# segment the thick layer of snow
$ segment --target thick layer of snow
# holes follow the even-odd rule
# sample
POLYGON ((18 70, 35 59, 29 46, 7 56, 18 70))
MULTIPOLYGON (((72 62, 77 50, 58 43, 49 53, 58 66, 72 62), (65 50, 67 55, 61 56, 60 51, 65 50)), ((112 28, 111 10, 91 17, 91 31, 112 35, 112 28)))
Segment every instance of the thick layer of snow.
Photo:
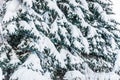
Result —
POLYGON ((84 72, 85 76, 85 80, 120 80, 120 76, 114 72, 114 69, 112 72, 104 73, 106 72, 102 72, 96 73, 98 72, 93 72, 89 67, 87 63, 84 63, 82 64, 84 69, 86 70, 84 72))
POLYGON ((116 71, 118 71, 120 68, 120 50, 118 50, 117 53, 118 53, 116 58, 115 65, 113 70, 116 71))
MULTIPOLYGON (((59 53, 52 42, 51 42, 49 38, 45 37, 41 38, 43 39, 42 42, 44 43, 41 43, 41 41, 38 43, 42 45, 40 46, 44 46, 41 48, 45 48, 45 47, 51 50, 49 54, 50 57, 51 55, 54 56, 57 61, 60 62, 61 66, 61 67, 65 67, 64 61, 62 59, 59 53)), ((57 65, 56 63, 55 65, 57 65)))
POLYGON ((10 64, 15 65, 13 66, 18 65, 18 63, 21 63, 17 56, 18 55, 16 55, 14 50, 12 50, 10 54, 9 52, 10 56, 11 54, 10 59, 11 59, 9 63, 10 64))
POLYGON ((60 53, 62 60, 64 60, 66 64, 66 58, 69 57, 71 62, 69 63, 74 65, 77 64, 82 64, 83 60, 83 59, 78 56, 72 55, 68 50, 62 49, 61 49, 60 53))
POLYGON ((3 78, 2 73, 2 69, 0 67, 0 80, 2 80, 2 76, 3 78))
POLYGON ((96 12, 97 10, 99 14, 103 12, 103 8, 99 5, 101 4, 95 3, 93 3, 93 8, 96 12))
POLYGON ((94 37, 97 33, 96 28, 95 28, 91 26, 89 26, 88 29, 88 33, 87 38, 91 38, 94 37))
POLYGON ((75 71, 70 71, 66 72, 65 77, 64 75, 64 80, 86 80, 85 77, 80 71, 74 70, 75 71))
POLYGON ((30 55, 27 59, 23 64, 23 66, 25 66, 32 69, 33 70, 37 71, 38 70, 42 71, 42 68, 40 64, 40 60, 38 56, 37 57, 36 53, 34 53, 30 54, 30 55))
POLYGON ((35 53, 32 53, 25 62, 24 64, 23 62, 23 65, 19 67, 17 71, 15 71, 15 73, 11 76, 10 80, 16 80, 14 79, 25 80, 44 80, 44 79, 41 73, 42 69, 40 65, 40 60, 35 53))
POLYGON ((0 44, 2 44, 4 39, 3 38, 3 28, 1 24, 0 25, 0 44))
POLYGON ((46 71, 44 75, 43 75, 45 79, 43 80, 52 80, 51 77, 51 73, 48 71, 46 71))
MULTIPOLYGON (((113 18, 117 20, 116 21, 120 22, 120 0, 111 0, 113 3, 113 12, 117 15, 113 15, 112 19, 113 18)), ((120 27, 118 27, 119 28, 120 30, 120 27)))
POLYGON ((25 21, 19 21, 20 27, 21 29, 25 30, 32 31, 32 27, 25 21))
POLYGON ((72 25, 70 26, 71 32, 72 37, 77 38, 81 37, 82 35, 82 34, 78 27, 74 25, 72 25))
POLYGON ((84 49, 86 50, 84 50, 86 54, 89 54, 90 50, 89 49, 89 44, 87 39, 83 37, 82 42, 84 45, 84 49))
POLYGON ((8 21, 13 19, 13 17, 17 17, 17 11, 20 6, 20 2, 17 0, 14 0, 10 1, 7 3, 6 12, 2 21, 4 22, 2 23, 8 22, 8 21), (13 6, 13 4, 14 4, 14 5, 13 6))
MULTIPOLYGON (((99 42, 104 42, 104 41, 101 37, 101 35, 96 38, 94 38, 97 33, 97 28, 98 24, 94 23, 95 28, 92 26, 84 19, 85 15, 85 14, 79 6, 81 4, 86 10, 89 10, 86 0, 80 0, 80 4, 75 1, 76 0, 68 0, 68 4, 70 4, 69 9, 72 15, 77 15, 80 20, 80 24, 78 27, 75 23, 75 25, 69 23, 69 19, 65 16, 58 6, 56 2, 56 0, 42 0, 45 1, 45 4, 48 9, 49 12, 45 12, 44 15, 45 25, 44 22, 39 23, 39 21, 35 23, 37 23, 43 27, 43 30, 47 32, 47 31, 50 32, 47 29, 51 28, 50 31, 53 34, 57 35, 57 37, 60 35, 62 35, 66 39, 62 41, 67 44, 64 45, 69 45, 70 47, 72 43, 74 47, 80 50, 84 49, 84 52, 88 54, 88 56, 90 51, 89 48, 89 43, 87 38, 89 38, 93 38, 93 44, 96 47, 101 48, 100 44, 98 47, 99 42), (57 17, 54 21, 51 26, 46 25, 51 22, 47 19, 52 17, 48 15, 51 10, 53 10, 57 13, 58 13, 57 17), (84 32, 82 34, 82 29, 80 28, 89 28, 88 36, 86 37, 83 36, 84 32), (65 26, 64 28, 64 23, 67 22, 69 26, 70 30, 69 32, 65 26), (67 37, 71 38, 71 43, 70 41, 67 37), (74 7, 73 11, 72 8, 72 7, 74 7), (60 31, 60 34, 57 32, 60 31), (69 34, 70 36, 66 35, 69 34), (58 23, 59 21, 60 25, 58 23), (61 22, 60 20, 61 18, 61 22)), ((48 61, 49 61, 51 65, 53 63, 53 65, 49 67, 56 67, 56 65, 60 65, 60 67, 65 68, 66 68, 65 64, 67 64, 67 57, 69 57, 71 61, 70 60, 70 65, 82 64, 84 61, 81 57, 82 56, 80 52, 78 54, 74 54, 74 56, 70 51, 66 50, 67 48, 67 47, 62 45, 62 48, 65 47, 66 49, 61 49, 59 53, 55 45, 51 40, 49 36, 51 36, 49 34, 45 35, 42 32, 38 31, 36 27, 33 19, 31 21, 27 22, 21 20, 18 24, 19 24, 21 29, 31 31, 31 35, 32 33, 36 36, 40 38, 37 40, 29 39, 25 40, 27 44, 31 47, 37 49, 39 53, 37 53, 37 54, 33 52, 27 54, 30 54, 28 58, 26 60, 13 74, 10 78, 10 80, 16 80, 14 79, 23 80, 51 80, 50 72, 49 71, 44 74, 41 73, 41 72, 45 73, 43 72, 43 68, 41 65, 40 59, 44 60, 44 58, 39 56, 44 56, 44 49, 46 48, 50 50, 48 54, 47 55, 48 61), (54 63, 52 61, 53 58, 54 62, 54 63), (27 43, 27 41, 28 40, 29 40, 28 43, 27 43)), ((119 61, 119 56, 118 54, 117 60, 115 64, 115 68, 112 72, 106 73, 105 72, 97 73, 92 71, 87 64, 83 64, 83 66, 85 70, 81 73, 80 71, 75 70, 66 72, 65 76, 64 77, 65 80, 91 80, 98 80, 96 79, 105 80, 116 80, 120 79, 120 78, 114 71, 118 69, 119 61)), ((33 0, 23 0, 23 5, 18 1, 20 0, 11 0, 5 5, 7 5, 6 12, 3 18, 3 23, 11 20, 15 17, 17 17, 18 13, 17 15, 18 8, 24 5, 24 7, 27 7, 27 9, 34 9, 30 7, 34 6, 32 4, 33 0)), ((105 12, 104 12, 102 7, 96 2, 93 6, 94 8, 100 15, 101 20, 107 22, 109 19, 105 12)), ((111 52, 115 50, 117 45, 112 35, 111 35, 109 31, 102 31, 101 29, 101 32, 104 32, 109 37, 110 41, 107 42, 111 44, 112 50, 109 46, 109 48, 111 51, 111 52), (110 38, 109 36, 110 34, 110 38)), ((17 26, 12 24, 15 24, 13 23, 9 23, 11 24, 7 24, 7 28, 10 34, 14 33, 17 26)), ((11 59, 9 63, 12 64, 14 64, 19 61, 16 56, 14 51, 12 51, 10 59, 11 59)), ((29 13, 27 17, 30 15, 30 17, 28 18, 34 18, 31 16, 35 15, 41 17, 39 18, 43 17, 38 15, 40 14, 34 14, 35 12, 31 10, 29 10, 28 13, 29 13)), ((24 48, 27 46, 22 46, 26 43, 24 39, 17 47, 21 46, 20 47, 24 48)), ((105 51, 104 52, 106 55, 107 53, 106 47, 103 47, 105 51)), ((8 57, 2 53, 2 57, 8 57)), ((0 70, 0 79, 2 75, 0 70)), ((2 4, 2 0, 0 3, 1 4, 2 4)), ((104 2, 105 1, 101 0, 99 1, 103 1, 104 2)), ((34 17, 36 20, 38 19, 34 17)), ((98 52, 96 51, 98 54, 99 52, 98 50, 98 52)), ((75 50, 76 52, 78 51, 76 50, 75 50)))
POLYGON ((80 2, 82 5, 82 7, 83 5, 85 9, 88 10, 89 9, 88 6, 88 2, 87 4, 86 0, 80 0, 80 2))
POLYGON ((18 79, 19 80, 45 80, 41 73, 39 72, 33 71, 32 69, 28 69, 25 67, 20 68, 18 71, 17 71, 11 76, 10 80, 14 80, 18 79))
POLYGON ((10 32, 7 33, 14 34, 16 32, 17 28, 16 23, 14 22, 11 23, 10 22, 7 26, 6 30, 10 32))
POLYGON ((56 0, 51 0, 53 1, 49 0, 45 0, 48 2, 48 8, 49 6, 50 10, 54 10, 58 13, 59 17, 62 17, 64 15, 57 5, 56 0))

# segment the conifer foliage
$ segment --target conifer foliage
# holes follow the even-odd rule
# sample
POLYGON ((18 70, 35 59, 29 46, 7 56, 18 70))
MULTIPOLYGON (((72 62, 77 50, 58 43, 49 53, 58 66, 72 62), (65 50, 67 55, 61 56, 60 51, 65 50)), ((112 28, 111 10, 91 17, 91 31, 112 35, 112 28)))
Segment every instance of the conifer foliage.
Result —
POLYGON ((117 76, 116 80, 120 79, 118 75, 119 71, 118 69, 113 69, 117 66, 116 63, 116 56, 119 52, 120 44, 120 35, 119 37, 120 32, 117 28, 118 23, 113 19, 111 17, 113 14, 111 6, 112 6, 112 2, 109 0, 0 0, 0 32, 0 41, 1 39, 0 46, 0 67, 3 75, 3 79, 8 80, 99 80, 97 79, 104 80, 112 80, 114 79, 107 74, 109 73, 112 75, 117 76), (100 75, 103 73, 108 75, 107 79, 103 74, 101 79, 100 75), (94 73, 97 76, 93 76, 94 73))

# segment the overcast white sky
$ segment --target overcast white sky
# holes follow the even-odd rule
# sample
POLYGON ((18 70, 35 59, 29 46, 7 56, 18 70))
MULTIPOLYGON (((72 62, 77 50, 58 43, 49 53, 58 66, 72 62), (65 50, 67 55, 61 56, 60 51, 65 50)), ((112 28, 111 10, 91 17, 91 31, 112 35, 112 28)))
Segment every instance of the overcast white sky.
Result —
POLYGON ((120 0, 112 0, 114 5, 113 6, 113 12, 117 13, 116 14, 115 18, 118 19, 116 20, 120 22, 120 0))

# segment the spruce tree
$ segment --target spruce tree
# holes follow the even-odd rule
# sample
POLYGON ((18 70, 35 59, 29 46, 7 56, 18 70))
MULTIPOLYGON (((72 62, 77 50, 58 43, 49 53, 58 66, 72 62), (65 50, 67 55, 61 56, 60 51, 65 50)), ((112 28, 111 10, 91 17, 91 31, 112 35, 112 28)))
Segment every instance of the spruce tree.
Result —
MULTIPOLYGON (((0 21, 1 33, 1 39, 2 43, 0 45, 0 66, 3 73, 4 79, 9 80, 65 80, 71 80, 78 79, 82 78, 82 80, 86 80, 86 77, 91 71, 90 80, 93 80, 93 73, 108 73, 113 72, 116 59, 116 55, 119 53, 120 39, 120 30, 115 26, 120 24, 110 17, 113 15, 111 5, 112 7, 112 2, 109 0, 0 0, 4 2, 2 2, 0 8, 0 13, 1 13, 0 17, 1 23, 0 21), (80 75, 74 76, 74 75, 75 73, 80 75), (69 75, 73 75, 73 77, 70 78, 69 75), (90 72, 86 72, 87 69, 90 72)), ((108 80, 112 78, 103 78, 108 80)), ((117 75, 116 71, 113 73, 117 75)), ((94 80, 98 80, 95 77, 94 80)))

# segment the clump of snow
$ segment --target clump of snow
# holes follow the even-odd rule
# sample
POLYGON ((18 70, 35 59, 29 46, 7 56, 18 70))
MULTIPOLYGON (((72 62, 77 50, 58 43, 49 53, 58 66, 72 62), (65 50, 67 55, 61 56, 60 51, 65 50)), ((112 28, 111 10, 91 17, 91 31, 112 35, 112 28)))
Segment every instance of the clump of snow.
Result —
POLYGON ((35 33, 33 34, 37 36, 35 37, 39 37, 40 34, 35 25, 33 21, 31 21, 30 20, 29 25, 32 29, 31 33, 35 33))
POLYGON ((117 49, 117 45, 115 40, 112 38, 110 38, 110 40, 111 46, 113 50, 117 49))
POLYGON ((41 65, 40 64, 40 60, 37 56, 36 53, 34 53, 30 54, 30 55, 27 59, 23 64, 23 65, 20 66, 14 73, 10 78, 10 80, 16 80, 14 79, 23 80, 45 80, 41 73, 42 69, 41 65))
POLYGON ((52 80, 50 75, 52 74, 48 71, 47 72, 46 71, 44 75, 43 75, 45 79, 46 80, 52 80))
POLYGON ((1 22, 0 24, 0 34, 2 34, 2 32, 3 28, 1 22))
POLYGON ((65 39, 63 39, 65 44, 70 45, 70 42, 67 37, 68 31, 67 32, 66 28, 62 27, 59 27, 60 33, 64 38, 65 39))
POLYGON ((7 10, 2 21, 3 23, 7 22, 11 20, 15 17, 17 17, 17 11, 20 6, 21 6, 19 1, 17 0, 12 0, 7 3, 6 10, 7 10), (13 6, 13 4, 14 4, 14 5, 13 6))
POLYGON ((27 67, 23 67, 21 68, 14 72, 14 73, 10 78, 10 80, 18 80, 16 79, 21 80, 45 80, 41 73, 39 72, 34 71, 30 69, 25 68, 27 67))
POLYGON ((20 61, 14 51, 13 49, 10 54, 9 52, 9 54, 11 59, 9 63, 9 64, 16 65, 19 63, 20 63, 20 61))
POLYGON ((89 49, 89 44, 87 39, 83 37, 82 41, 83 45, 84 43, 85 53, 89 54, 90 50, 89 49))
POLYGON ((4 40, 3 37, 3 28, 1 24, 0 25, 0 44, 3 44, 4 40))
POLYGON ((4 80, 1 78, 3 77, 2 74, 2 69, 0 67, 0 80, 4 80))
POLYGON ((96 73, 98 72, 93 72, 90 68, 87 63, 83 63, 82 66, 85 70, 84 72, 85 78, 85 80, 119 80, 120 78, 120 76, 114 72, 114 70, 110 72, 106 73, 107 72, 102 72, 96 73))
POLYGON ((74 45, 74 46, 80 50, 84 47, 83 44, 76 40, 75 39, 73 43, 74 45))
POLYGON ((84 14, 80 8, 76 8, 75 11, 76 14, 77 12, 77 16, 78 15, 80 19, 85 20, 83 18, 85 17, 84 14))
POLYGON ((23 66, 25 66, 32 69, 33 70, 37 70, 35 71, 39 70, 42 71, 42 68, 40 64, 40 60, 38 56, 37 57, 36 53, 31 53, 29 57, 27 59, 23 64, 23 66))
POLYGON ((70 28, 72 37, 77 38, 82 36, 82 34, 78 27, 74 25, 71 24, 70 28))
POLYGON ((50 33, 51 32, 53 34, 58 32, 58 26, 56 22, 56 20, 51 24, 50 28, 51 27, 50 33))
POLYGON ((97 34, 96 30, 97 29, 91 26, 88 26, 88 31, 87 38, 91 38, 95 36, 97 34))
POLYGON ((70 0, 69 3, 74 6, 78 6, 79 4, 74 0, 70 0))
POLYGON ((6 30, 9 32, 7 33, 14 34, 16 32, 17 28, 16 24, 17 23, 13 22, 8 24, 6 30))
POLYGON ((60 52, 61 58, 61 59, 65 61, 65 64, 66 63, 65 59, 66 60, 67 57, 69 57, 71 62, 69 63, 74 65, 77 64, 82 64, 83 60, 83 59, 78 56, 73 55, 67 50, 63 49, 62 48, 60 52))
POLYGON ((54 10, 58 13, 59 17, 62 17, 64 15, 60 9, 59 9, 57 5, 56 0, 44 0, 48 3, 47 6, 48 6, 50 10, 54 10))
POLYGON ((19 21, 20 27, 21 29, 25 30, 32 31, 32 27, 25 21, 19 21))
POLYGON ((60 61, 61 67, 65 67, 64 61, 62 59, 59 52, 57 50, 53 43, 52 43, 48 37, 44 37, 43 39, 43 43, 42 44, 40 40, 39 44, 40 44, 45 47, 43 47, 44 49, 46 47, 47 48, 51 50, 49 54, 51 57, 51 55, 55 57, 56 61, 57 59, 59 63, 60 61))
POLYGON ((99 3, 93 3, 93 8, 96 9, 94 10, 99 12, 97 13, 102 13, 103 11, 103 9, 99 3))
POLYGON ((86 80, 85 77, 80 71, 74 70, 75 71, 70 71, 66 72, 66 74, 64 76, 64 80, 86 80))
POLYGON ((116 61, 115 62, 114 69, 112 70, 117 71, 120 69, 120 50, 118 50, 117 53, 116 61))
POLYGON ((88 10, 89 10, 88 6, 88 2, 87 4, 86 0, 80 0, 81 5, 84 6, 85 9, 88 10))
MULTIPOLYGON (((111 19, 109 19, 109 15, 106 14, 106 12, 102 12, 100 15, 100 19, 103 21, 107 22, 111 19)), ((110 21, 109 23, 111 24, 110 21)))

